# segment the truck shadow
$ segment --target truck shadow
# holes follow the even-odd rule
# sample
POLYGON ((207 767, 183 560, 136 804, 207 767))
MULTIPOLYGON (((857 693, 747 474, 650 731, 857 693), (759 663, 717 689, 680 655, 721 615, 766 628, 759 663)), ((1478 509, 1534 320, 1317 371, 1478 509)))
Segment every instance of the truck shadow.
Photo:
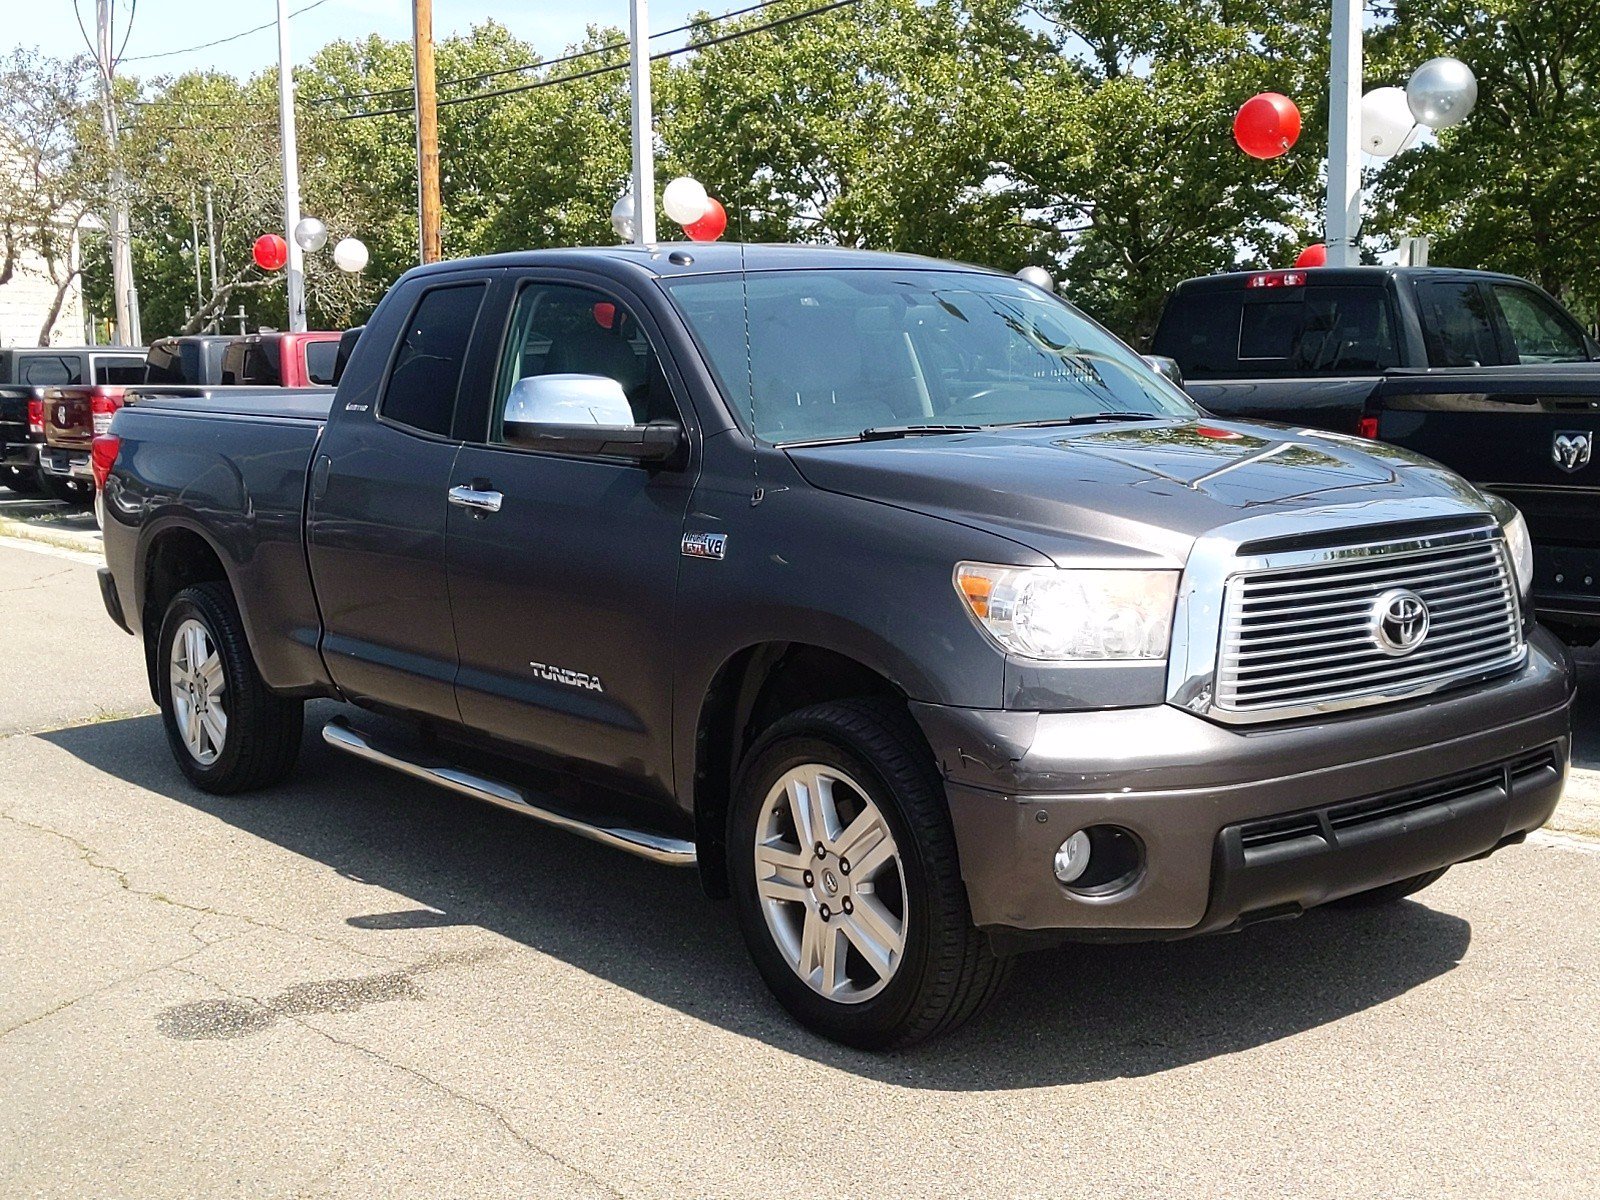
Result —
POLYGON ((1574 650, 1573 655, 1578 677, 1578 690, 1573 713, 1573 733, 1572 766, 1576 768, 1600 769, 1600 650, 1591 646, 1574 650))
POLYGON ((345 924, 369 937, 389 930, 444 925, 476 925, 704 1021, 848 1072, 905 1087, 938 1090, 1018 1089, 1147 1075, 1263 1045, 1362 1012, 1452 970, 1472 938, 1468 922, 1413 901, 1370 912, 1320 912, 1235 935, 1164 944, 1070 947, 1019 958, 1009 989, 983 1019, 943 1040, 899 1054, 871 1055, 834 1046, 795 1026, 767 993, 747 960, 730 907, 704 898, 694 873, 651 864, 337 754, 317 736, 335 706, 313 705, 298 770, 289 782, 268 794, 218 798, 192 789, 171 762, 157 716, 133 718, 42 734, 43 738, 99 770, 415 902, 396 911, 348 913, 345 924))

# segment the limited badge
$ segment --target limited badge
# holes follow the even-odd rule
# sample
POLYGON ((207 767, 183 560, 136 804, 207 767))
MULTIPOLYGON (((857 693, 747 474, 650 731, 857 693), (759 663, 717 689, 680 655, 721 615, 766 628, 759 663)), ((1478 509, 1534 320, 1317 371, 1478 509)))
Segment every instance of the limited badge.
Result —
POLYGON ((696 532, 684 533, 681 546, 683 556, 720 560, 725 557, 727 535, 722 533, 696 532))

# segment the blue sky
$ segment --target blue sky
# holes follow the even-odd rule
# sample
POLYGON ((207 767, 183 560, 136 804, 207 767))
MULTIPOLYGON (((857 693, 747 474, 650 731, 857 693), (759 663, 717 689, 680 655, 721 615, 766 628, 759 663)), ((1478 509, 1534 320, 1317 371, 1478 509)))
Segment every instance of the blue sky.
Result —
MULTIPOLYGON (((124 72, 144 76, 213 67, 246 77, 275 61, 277 40, 270 29, 222 45, 177 56, 132 61, 137 57, 174 50, 221 38, 274 20, 276 0, 238 0, 223 4, 203 4, 195 0, 138 0, 126 48, 124 72)), ((493 18, 550 57, 581 38, 588 23, 627 27, 628 0, 434 0, 435 37, 442 38, 493 18)), ((299 63, 329 41, 377 33, 392 39, 410 38, 412 5, 406 0, 327 0, 292 20, 292 53, 299 63)), ((51 55, 66 56, 84 49, 71 0, 8 0, 0 48, 36 47, 51 55)), ((745 6, 737 0, 722 4, 681 0, 651 0, 651 26, 659 30, 680 24, 694 10, 722 11, 745 6)), ((117 0, 117 28, 120 37, 132 0, 117 0)), ((76 0, 92 33, 95 0, 76 0)), ((312 0, 290 0, 291 11, 305 7, 312 0)))

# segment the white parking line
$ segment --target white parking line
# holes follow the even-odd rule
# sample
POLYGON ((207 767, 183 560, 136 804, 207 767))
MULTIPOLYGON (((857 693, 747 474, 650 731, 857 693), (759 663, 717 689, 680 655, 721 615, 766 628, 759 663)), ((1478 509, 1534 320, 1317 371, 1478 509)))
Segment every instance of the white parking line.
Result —
POLYGON ((1527 839, 1529 843, 1588 854, 1600 854, 1600 840, 1541 830, 1531 833, 1527 839))

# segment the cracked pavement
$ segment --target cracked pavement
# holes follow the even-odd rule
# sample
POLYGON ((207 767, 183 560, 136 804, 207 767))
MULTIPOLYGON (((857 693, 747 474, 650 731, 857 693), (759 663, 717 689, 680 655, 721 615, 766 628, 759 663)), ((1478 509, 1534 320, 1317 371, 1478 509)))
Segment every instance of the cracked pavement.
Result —
MULTIPOLYGON (((0 1196, 522 1197, 1009 1196, 1559 1197, 1593 1195, 1592 1164, 1600 1149, 1600 853, 1583 838, 1543 839, 1456 870, 1416 900, 1381 911, 1322 913, 1228 937, 1162 945, 1080 947, 1021 959, 1011 989, 980 1023, 914 1052, 877 1057, 833 1047, 797 1029, 768 997, 748 965, 729 909, 704 899, 692 874, 645 863, 334 754, 313 735, 335 706, 313 705, 298 773, 271 793, 221 799, 190 789, 172 764, 146 691, 139 645, 105 619, 89 562, 0 542, 0 1196)), ((1556 825, 1580 835, 1600 793, 1600 702, 1586 706, 1572 796, 1556 825)))

